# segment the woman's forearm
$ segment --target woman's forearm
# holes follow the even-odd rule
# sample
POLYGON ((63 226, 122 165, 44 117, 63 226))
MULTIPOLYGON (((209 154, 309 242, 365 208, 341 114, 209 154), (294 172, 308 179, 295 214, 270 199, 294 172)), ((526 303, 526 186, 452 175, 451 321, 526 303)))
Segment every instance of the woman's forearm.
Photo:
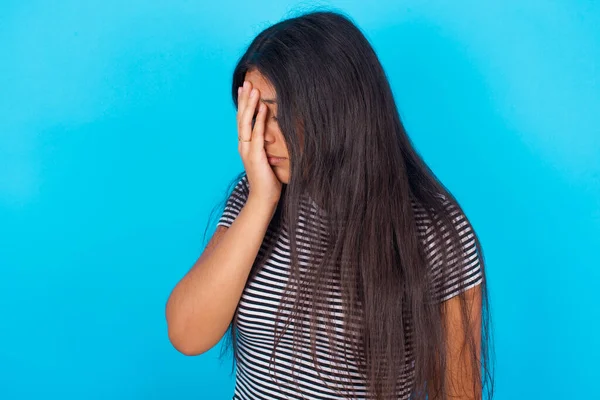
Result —
POLYGON ((198 355, 212 348, 222 337, 230 324, 246 283, 252 266, 260 248, 269 224, 274 214, 277 204, 267 203, 250 195, 244 206, 229 228, 224 231, 212 248, 207 247, 191 269, 174 288, 167 302, 166 313, 170 340, 175 347, 184 354, 198 355))

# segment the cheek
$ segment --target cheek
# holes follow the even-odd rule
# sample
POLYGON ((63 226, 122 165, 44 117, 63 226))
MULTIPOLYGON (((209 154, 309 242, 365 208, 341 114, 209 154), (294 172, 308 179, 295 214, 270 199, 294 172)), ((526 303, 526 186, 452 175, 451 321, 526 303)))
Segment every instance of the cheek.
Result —
POLYGON ((279 145, 278 147, 281 148, 281 153, 285 155, 286 157, 290 157, 287 149, 287 145, 284 137, 281 131, 278 126, 276 126, 272 128, 273 135, 275 136, 276 140, 279 145))

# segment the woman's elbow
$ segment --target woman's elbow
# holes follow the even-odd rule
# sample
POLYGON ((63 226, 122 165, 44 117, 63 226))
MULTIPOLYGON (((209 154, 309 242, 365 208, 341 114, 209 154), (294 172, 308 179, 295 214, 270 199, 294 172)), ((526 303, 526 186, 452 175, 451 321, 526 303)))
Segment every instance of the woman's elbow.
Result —
POLYGON ((191 334, 181 327, 171 321, 172 322, 167 322, 168 328, 168 337, 170 342, 175 349, 181 353, 188 356, 196 356, 204 353, 212 348, 212 346, 205 344, 198 340, 197 336, 191 334))

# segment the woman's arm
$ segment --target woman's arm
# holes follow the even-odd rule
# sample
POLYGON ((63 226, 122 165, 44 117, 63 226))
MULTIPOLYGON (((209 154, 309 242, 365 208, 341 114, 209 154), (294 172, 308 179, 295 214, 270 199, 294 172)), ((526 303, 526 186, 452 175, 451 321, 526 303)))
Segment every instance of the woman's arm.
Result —
MULTIPOLYGON (((446 392, 442 400, 481 400, 482 394, 481 381, 477 376, 473 376, 474 360, 480 360, 481 338, 481 287, 478 285, 464 292, 469 318, 469 323, 467 329, 471 330, 476 358, 473 357, 473 347, 464 342, 467 338, 461 312, 461 306, 459 296, 455 296, 442 303, 443 310, 442 314, 445 318, 447 346, 447 367, 445 372, 446 392)), ((430 392, 429 399, 435 399, 430 392)), ((480 368, 479 363, 475 368, 480 368)))
POLYGON ((219 226, 203 253, 190 270, 174 288, 166 304, 166 315, 169 339, 175 348, 186 355, 198 355, 212 348, 222 337, 230 324, 246 283, 250 271, 262 243, 267 229, 276 209, 277 204, 267 203, 250 195, 246 203, 229 228, 219 226))

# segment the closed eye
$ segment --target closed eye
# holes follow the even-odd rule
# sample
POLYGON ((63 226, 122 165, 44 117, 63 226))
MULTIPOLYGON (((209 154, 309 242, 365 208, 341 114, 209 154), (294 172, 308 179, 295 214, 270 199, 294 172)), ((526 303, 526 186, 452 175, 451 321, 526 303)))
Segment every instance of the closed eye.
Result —
MULTIPOLYGON (((252 125, 253 127, 256 122, 256 114, 253 118, 252 116, 252 125)), ((277 121, 277 117, 273 117, 272 116, 273 120, 277 121)))
MULTIPOLYGON (((256 120, 256 117, 258 116, 254 115, 252 119, 253 124, 256 120)), ((276 121, 278 120, 276 116, 273 116, 272 119, 276 121)))
MULTIPOLYGON (((253 125, 256 120, 258 113, 257 113, 255 114, 254 114, 252 119, 253 125)), ((272 116, 272 119, 276 121, 279 119, 275 116, 272 116)))

